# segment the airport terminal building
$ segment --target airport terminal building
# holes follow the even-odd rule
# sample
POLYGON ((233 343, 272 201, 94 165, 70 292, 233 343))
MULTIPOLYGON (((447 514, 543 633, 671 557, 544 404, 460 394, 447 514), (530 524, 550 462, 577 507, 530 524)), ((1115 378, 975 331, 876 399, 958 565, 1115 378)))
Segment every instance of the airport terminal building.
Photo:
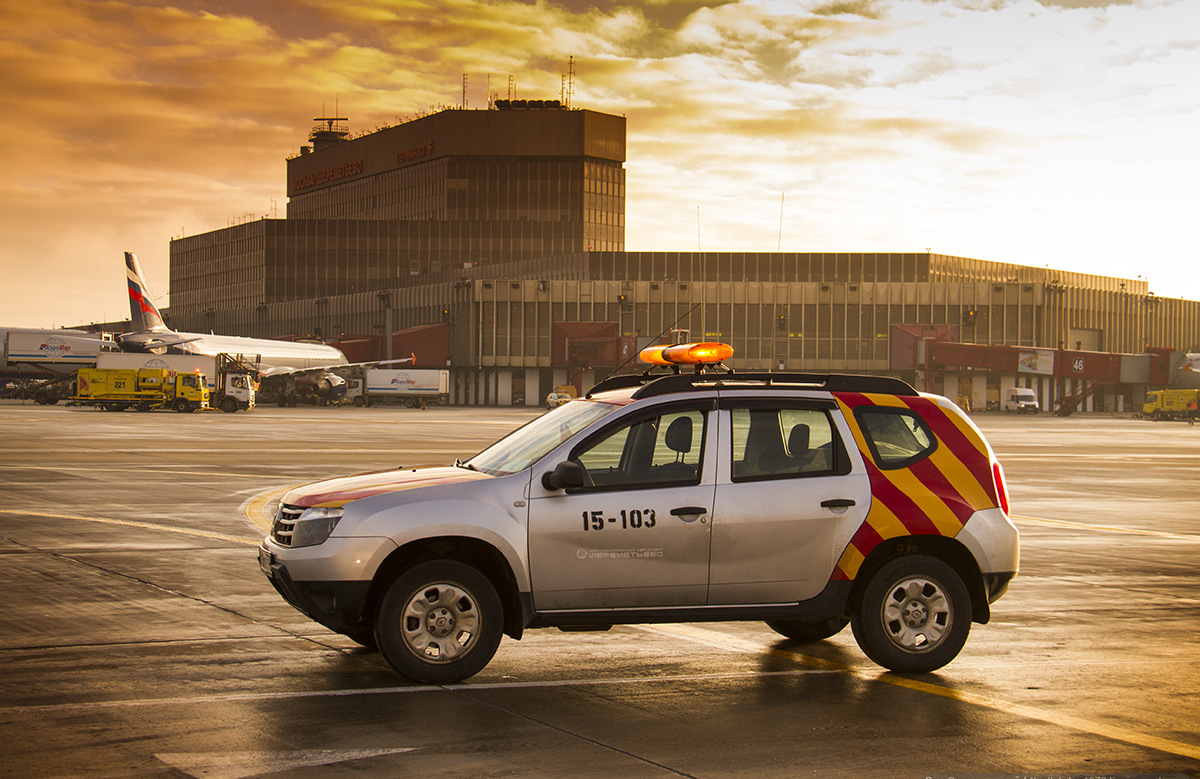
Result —
POLYGON ((559 383, 590 385, 666 330, 686 331, 691 340, 723 340, 735 345, 734 369, 891 373, 979 408, 996 400, 1007 386, 1034 386, 1046 405, 1089 386, 1083 408, 1129 408, 1149 385, 1169 380, 1170 367, 1150 355, 1195 350, 1200 341, 1200 302, 1156 297, 1145 282, 928 253, 625 252, 625 118, 563 107, 556 101, 498 101, 486 110, 447 110, 353 138, 340 119, 323 119, 287 166, 289 200, 286 219, 265 219, 171 241, 171 327, 262 337, 317 337, 341 343, 352 361, 415 353, 419 367, 449 367, 456 403, 538 404, 559 383), (966 344, 983 349, 932 348, 934 344, 966 344))

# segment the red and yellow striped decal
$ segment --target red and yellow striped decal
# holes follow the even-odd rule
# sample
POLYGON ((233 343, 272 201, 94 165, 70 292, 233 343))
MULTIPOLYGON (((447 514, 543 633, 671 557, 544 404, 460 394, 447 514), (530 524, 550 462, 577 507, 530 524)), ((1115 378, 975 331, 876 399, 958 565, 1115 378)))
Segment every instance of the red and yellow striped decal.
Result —
POLYGON ((872 490, 872 502, 866 518, 843 553, 833 574, 834 579, 853 580, 866 557, 876 545, 888 539, 910 535, 938 535, 954 537, 975 512, 999 506, 992 475, 988 447, 971 425, 952 411, 947 410, 928 398, 852 393, 833 393, 852 429, 855 440, 866 464, 872 490), (905 408, 917 412, 939 440, 935 451, 912 466, 896 469, 882 469, 873 461, 870 449, 853 413, 853 409, 866 405, 905 408))

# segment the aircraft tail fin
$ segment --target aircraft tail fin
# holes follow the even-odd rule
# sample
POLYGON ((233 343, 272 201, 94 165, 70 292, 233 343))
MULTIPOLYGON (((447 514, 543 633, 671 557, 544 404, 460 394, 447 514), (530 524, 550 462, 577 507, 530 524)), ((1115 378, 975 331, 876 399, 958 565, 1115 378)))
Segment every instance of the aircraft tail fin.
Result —
POLYGON ((131 316, 132 330, 138 331, 168 330, 159 311, 147 294, 139 262, 135 254, 131 252, 125 252, 125 260, 131 316))

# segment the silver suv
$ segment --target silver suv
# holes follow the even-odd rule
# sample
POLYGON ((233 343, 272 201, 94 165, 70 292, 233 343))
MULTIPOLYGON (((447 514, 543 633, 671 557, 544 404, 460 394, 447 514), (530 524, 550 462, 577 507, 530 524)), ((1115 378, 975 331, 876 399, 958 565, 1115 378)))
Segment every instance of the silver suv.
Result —
POLYGON ((719 372, 684 347, 657 364, 696 364, 696 373, 620 375, 520 428, 470 459, 452 466, 348 476, 297 487, 284 495, 274 527, 259 549, 260 568, 286 600, 315 621, 380 651, 397 671, 416 681, 446 684, 473 676, 489 663, 504 633, 517 640, 529 628, 606 629, 613 624, 757 620, 796 642, 821 641, 851 624, 858 643, 872 660, 897 672, 928 672, 949 663, 965 644, 972 621, 983 623, 1018 569, 1018 535, 1009 518, 1001 468, 978 428, 947 398, 922 394, 897 379, 864 376, 719 372))

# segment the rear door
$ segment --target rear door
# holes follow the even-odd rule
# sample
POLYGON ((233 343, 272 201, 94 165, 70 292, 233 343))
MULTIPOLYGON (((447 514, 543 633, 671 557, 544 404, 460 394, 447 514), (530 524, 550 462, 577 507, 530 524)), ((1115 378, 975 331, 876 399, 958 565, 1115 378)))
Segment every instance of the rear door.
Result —
POLYGON ((824 588, 845 545, 866 516, 871 499, 869 478, 857 452, 844 444, 850 433, 832 401, 758 398, 722 399, 720 425, 726 442, 721 455, 712 537, 709 603, 714 605, 793 603, 813 597, 824 588))

